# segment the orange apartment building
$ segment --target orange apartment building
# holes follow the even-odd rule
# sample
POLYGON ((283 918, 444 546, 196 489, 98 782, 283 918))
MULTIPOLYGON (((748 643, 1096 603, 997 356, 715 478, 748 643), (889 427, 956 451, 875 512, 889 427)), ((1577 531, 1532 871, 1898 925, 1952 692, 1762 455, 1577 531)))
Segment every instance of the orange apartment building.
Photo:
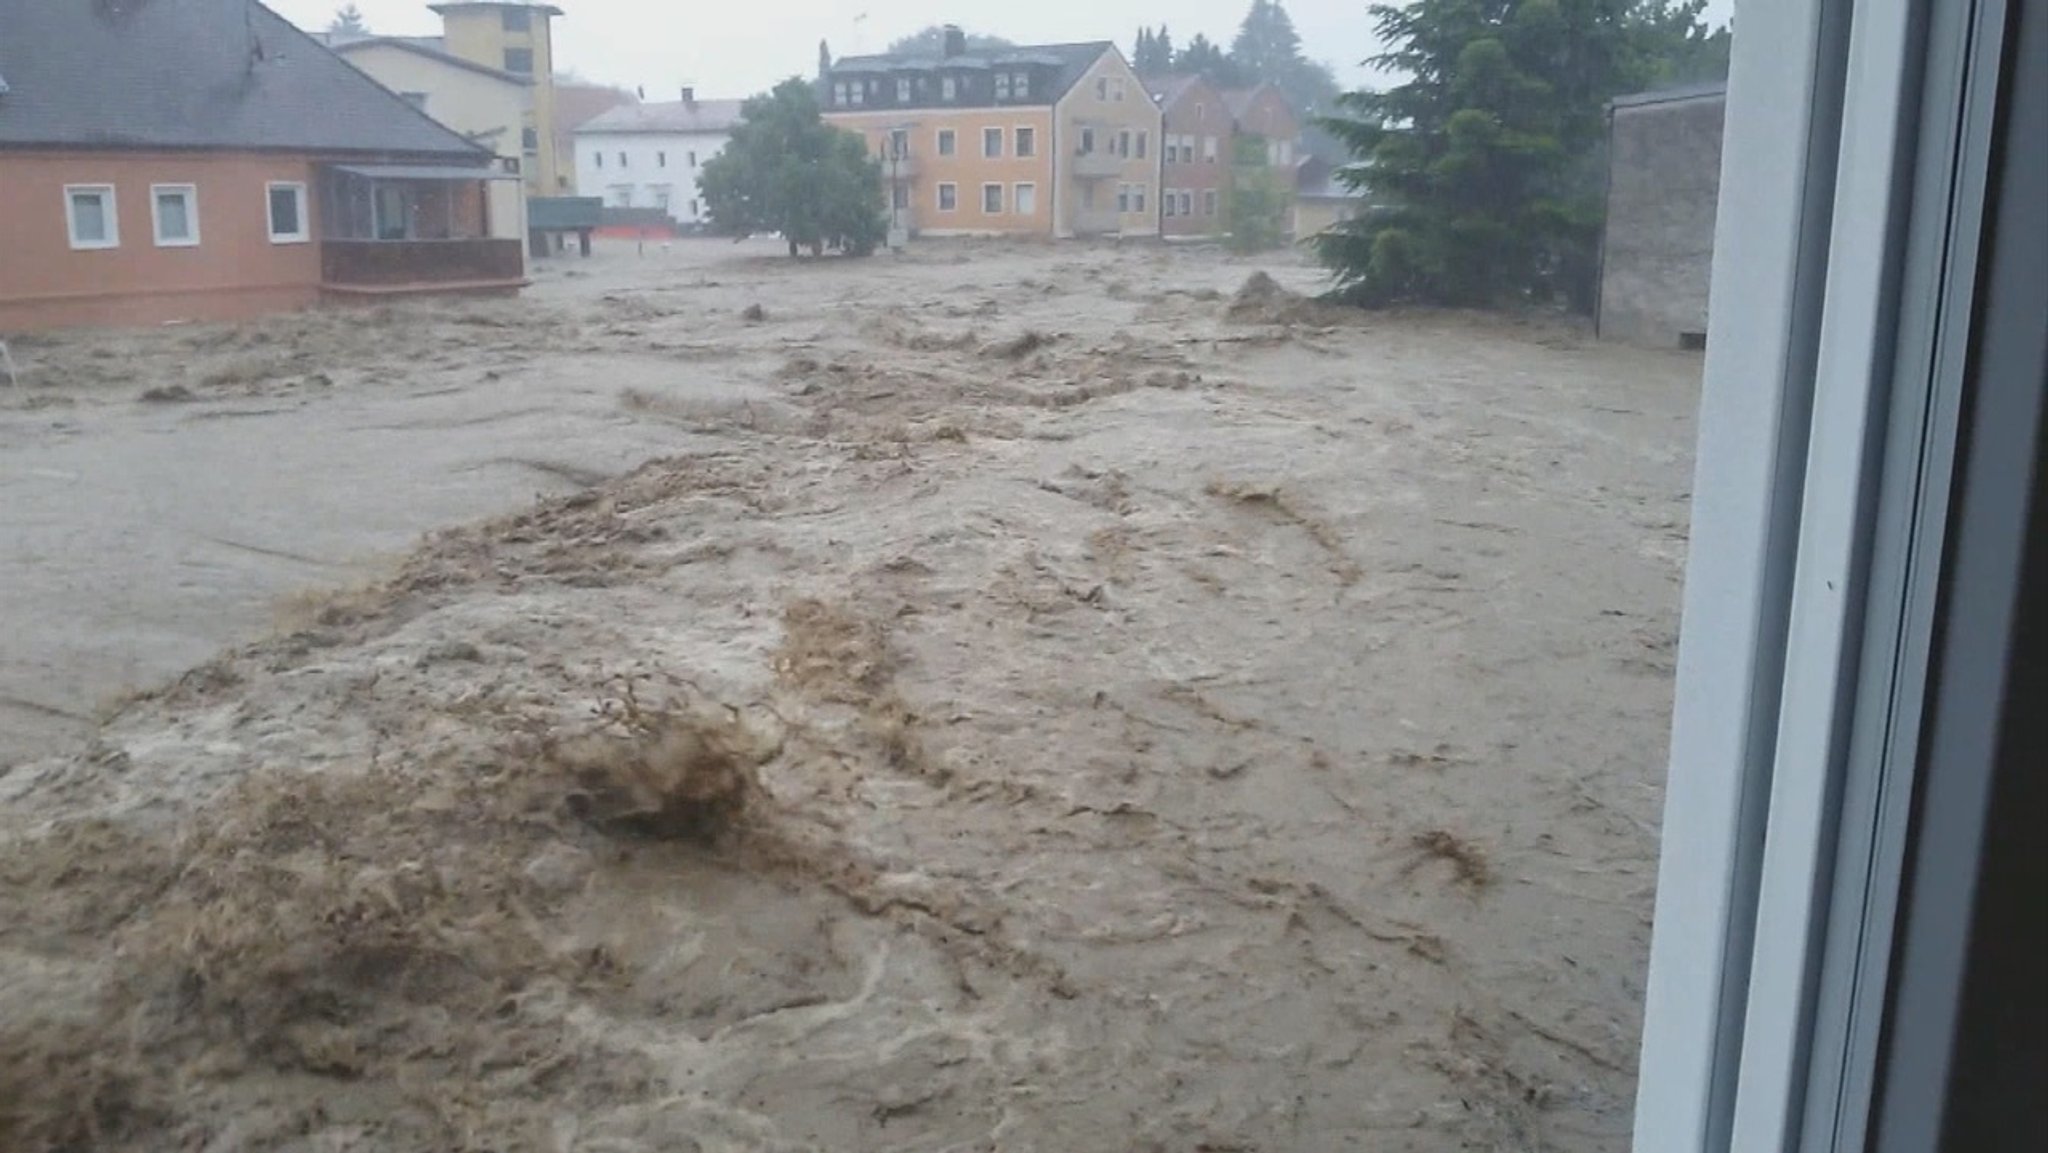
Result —
POLYGON ((937 56, 884 55, 849 57, 834 64, 820 82, 826 121, 863 135, 882 164, 894 224, 913 235, 1157 236, 1160 112, 1120 51, 1110 42, 1029 46, 985 54, 966 52, 964 34, 951 27, 937 56))
POLYGON ((524 255, 516 221, 493 220, 488 190, 500 174, 490 152, 436 123, 253 0, 173 0, 113 11, 91 3, 0 0, 0 334, 64 326, 237 318, 336 298, 447 290, 510 291, 524 284, 524 255))

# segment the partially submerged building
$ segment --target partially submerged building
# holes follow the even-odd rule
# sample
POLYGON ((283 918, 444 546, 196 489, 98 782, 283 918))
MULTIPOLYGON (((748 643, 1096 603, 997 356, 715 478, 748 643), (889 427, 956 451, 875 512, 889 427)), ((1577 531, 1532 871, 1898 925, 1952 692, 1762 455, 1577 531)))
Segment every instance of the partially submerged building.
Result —
POLYGON ((0 333, 58 326, 233 318, 308 305, 321 299, 449 290, 510 291, 526 283, 520 223, 493 214, 489 189, 504 174, 489 150, 449 130, 253 0, 163 0, 133 4, 0 0, 0 72, 9 83, 0 106, 0 333))
POLYGON ((1726 85, 1717 83, 1623 96, 1612 101, 1609 112, 1609 172, 1596 327, 1602 337, 1654 347, 1704 346, 1719 182, 1726 85))

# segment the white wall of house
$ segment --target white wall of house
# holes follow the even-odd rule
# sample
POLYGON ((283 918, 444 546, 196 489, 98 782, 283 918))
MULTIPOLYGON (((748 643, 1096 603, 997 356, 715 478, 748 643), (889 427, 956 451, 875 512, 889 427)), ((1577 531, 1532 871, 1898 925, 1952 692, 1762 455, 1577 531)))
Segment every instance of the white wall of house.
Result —
POLYGON ((683 224, 702 223, 706 218, 698 181, 704 164, 723 149, 729 137, 724 133, 628 133, 578 132, 575 146, 577 187, 581 195, 602 197, 607 207, 665 207, 671 217, 683 224))
MULTIPOLYGON (((408 98, 432 119, 492 150, 499 158, 526 163, 522 132, 533 103, 532 85, 495 76, 387 44, 367 43, 340 49, 343 58, 383 86, 408 98)), ((526 228, 524 183, 513 179, 490 182, 491 233, 495 236, 524 237, 526 228)))

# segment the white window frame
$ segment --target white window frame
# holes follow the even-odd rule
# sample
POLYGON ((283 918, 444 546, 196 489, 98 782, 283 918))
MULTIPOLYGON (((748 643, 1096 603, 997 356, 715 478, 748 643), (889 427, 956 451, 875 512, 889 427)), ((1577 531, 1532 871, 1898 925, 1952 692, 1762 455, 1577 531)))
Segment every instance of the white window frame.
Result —
POLYGON ((935 210, 944 213, 953 213, 958 211, 958 185, 954 182, 939 182, 935 187, 935 210), (946 192, 952 192, 952 204, 946 204, 946 192))
POLYGON ((201 241, 197 185, 192 183, 155 183, 150 186, 150 203, 153 237, 156 246, 161 248, 198 247, 201 241), (178 193, 184 196, 189 237, 165 239, 160 208, 160 197, 171 193, 178 193))
POLYGON ((982 186, 982 194, 980 202, 981 214, 987 216, 998 216, 1006 214, 1002 204, 1004 195, 1004 185, 999 182, 985 182, 982 186), (993 192, 999 206, 992 210, 988 206, 991 191, 993 192))
POLYGON ((1138 182, 1133 185, 1133 198, 1131 212, 1137 215, 1145 214, 1150 190, 1149 182, 1138 182))
POLYGON ((956 77, 951 75, 941 76, 941 98, 945 101, 955 101, 958 96, 958 81, 956 77))
POLYGON ((274 245, 309 243, 311 239, 308 185, 301 181, 270 181, 265 184, 265 206, 267 230, 270 242, 274 245), (294 193, 297 207, 298 229, 290 234, 277 231, 271 199, 278 190, 289 190, 294 193))
POLYGON ((1219 214, 1219 194, 1217 189, 1211 188, 1203 190, 1203 216, 1212 218, 1219 214))
POLYGON ((1032 159, 1038 157, 1036 125, 1016 125, 1011 128, 1010 144, 1013 158, 1022 159, 1032 159), (1023 152, 1019 146, 1024 133, 1028 133, 1032 145, 1030 153, 1023 152))
POLYGON ((1218 154, 1218 136, 1203 136, 1203 151, 1204 163, 1212 164, 1217 162, 1218 154))
POLYGON ((63 189, 67 233, 71 249, 83 251, 117 249, 120 245, 117 192, 113 184, 66 184, 63 189), (81 240, 78 234, 74 197, 80 194, 95 194, 103 197, 103 218, 106 224, 106 236, 97 240, 81 240))
POLYGON ((1169 189, 1162 192, 1162 213, 1164 218, 1174 218, 1178 216, 1177 208, 1178 204, 1177 195, 1174 190, 1169 189))
POLYGON ((982 134, 982 159, 1004 159, 1004 139, 1005 131, 1001 126, 983 127, 982 134), (994 151, 990 150, 991 133, 993 134, 994 146, 994 151))
POLYGON ((1983 228, 1984 178, 2005 5, 1858 6, 1853 22, 1824 0, 1747 5, 1731 62, 1676 692, 1632 1147, 1645 1153, 1719 1153, 1763 1149, 1816 1153, 1935 1149, 1946 1055, 1901 1047, 1917 1069, 1881 1068, 1879 1060, 1917 1022, 1941 1012, 1892 986, 1904 908, 1898 883, 1913 810, 1932 672, 1955 468, 1983 228))
POLYGON ((1037 216, 1036 199, 1036 182, 1018 182, 1013 185, 1011 191, 1010 212, 1015 215, 1025 217, 1033 217, 1037 216), (1027 192, 1032 202, 1029 212, 1024 209, 1023 201, 1027 192))

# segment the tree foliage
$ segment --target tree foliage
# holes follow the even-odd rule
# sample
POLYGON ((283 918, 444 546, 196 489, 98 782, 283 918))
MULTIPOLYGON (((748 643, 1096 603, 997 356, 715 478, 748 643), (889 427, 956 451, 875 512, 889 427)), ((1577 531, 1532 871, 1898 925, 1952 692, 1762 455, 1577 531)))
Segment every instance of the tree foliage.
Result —
POLYGON ((1203 34, 1197 33, 1175 57, 1174 70, 1179 73, 1199 75, 1221 88, 1238 88, 1246 86, 1248 81, 1238 64, 1203 34))
POLYGON ((369 35, 369 30, 366 21, 358 6, 351 2, 337 9, 328 29, 330 33, 349 34, 359 36, 369 35))
POLYGON ((1379 39, 1390 48, 1368 63, 1406 79, 1384 90, 1349 93, 1323 126, 1345 144, 1354 160, 1340 178, 1370 199, 1370 210, 1314 238, 1317 253, 1336 278, 1336 295, 1363 304, 1412 302, 1468 307, 1555 300, 1590 309, 1600 220, 1606 102, 1615 95, 1664 83, 1680 70, 1710 66, 1715 38, 1700 21, 1705 0, 1415 0, 1404 5, 1376 4, 1370 9, 1379 39))
MULTIPOLYGON (((943 53, 946 29, 940 25, 932 25, 891 42, 885 50, 890 54, 925 56, 937 56, 943 53)), ((973 54, 1007 50, 1016 47, 1014 43, 1000 37, 970 33, 965 36, 967 50, 973 54)))
POLYGON ((1142 26, 1138 31, 1131 62, 1136 71, 1147 75, 1172 72, 1176 64, 1176 56, 1171 35, 1167 25, 1162 24, 1156 31, 1142 26))
POLYGON ((885 201, 879 164, 869 156, 862 137, 823 123, 812 83, 793 77, 766 94, 748 99, 725 149, 704 164, 699 184, 714 231, 737 238, 774 231, 786 238, 792 256, 805 249, 818 256, 830 247, 854 255, 869 255, 886 236, 885 201))
POLYGON ((1341 90, 1329 67, 1305 57, 1299 35, 1281 0, 1254 0, 1233 40, 1229 56, 1248 83, 1267 82, 1279 87, 1294 108, 1303 115, 1319 115, 1331 111, 1341 90))

